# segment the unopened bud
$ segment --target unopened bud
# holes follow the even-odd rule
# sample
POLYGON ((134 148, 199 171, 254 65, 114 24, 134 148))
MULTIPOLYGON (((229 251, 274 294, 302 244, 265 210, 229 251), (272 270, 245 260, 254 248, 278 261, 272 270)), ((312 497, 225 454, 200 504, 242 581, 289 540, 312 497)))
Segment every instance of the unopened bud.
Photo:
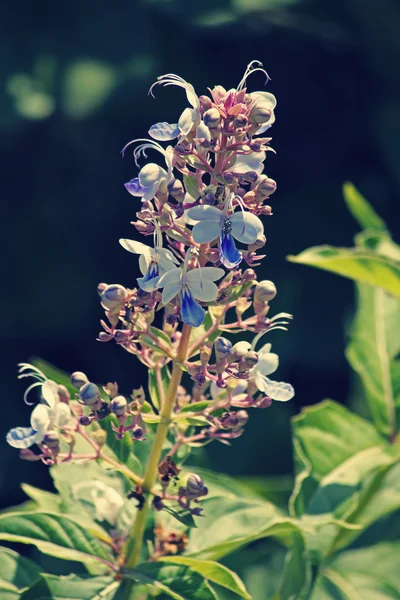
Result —
POLYGON ((249 145, 250 149, 254 152, 260 152, 262 144, 257 140, 257 139, 249 143, 249 145))
POLYGON ((41 459, 41 456, 36 454, 32 451, 30 449, 26 448, 27 449, 21 449, 19 453, 19 457, 24 460, 33 461, 31 462, 36 461, 41 459))
POLYGON ((248 282, 246 281, 251 281, 256 279, 256 274, 254 270, 254 269, 249 268, 244 271, 242 278, 243 281, 248 282))
POLYGON ((71 382, 72 386, 79 390, 86 384, 89 382, 89 381, 86 375, 82 372, 77 371, 77 372, 72 373, 71 378, 71 382))
POLYGON ((202 363, 203 364, 207 364, 210 358, 211 354, 211 349, 209 346, 205 345, 203 345, 200 349, 200 360, 202 363))
POLYGON ((188 478, 186 485, 186 491, 188 497, 196 498, 201 496, 205 496, 208 492, 208 488, 205 486, 203 481, 201 477, 195 474, 191 474, 188 478))
POLYGON ((275 284, 271 281, 267 280, 262 280, 257 286, 254 293, 254 302, 258 304, 264 304, 269 302, 275 298, 277 292, 275 284))
POLYGON ((68 390, 65 385, 59 384, 57 386, 57 390, 60 402, 67 404, 69 404, 70 398, 70 394, 68 390))
POLYGON ((89 382, 80 388, 79 396, 83 403, 87 406, 92 406, 100 401, 100 393, 99 389, 96 384, 89 382))
POLYGON ((175 179, 169 183, 168 186, 168 191, 173 198, 181 200, 185 195, 185 191, 182 183, 179 179, 175 179))
POLYGON ((255 252, 265 246, 265 245, 267 241, 266 236, 262 233, 260 233, 255 242, 251 244, 248 245, 248 248, 249 252, 255 252))
POLYGON ((108 286, 108 284, 104 283, 99 283, 97 287, 97 293, 98 293, 100 297, 104 291, 108 286))
POLYGON ((132 436, 134 440, 140 440, 142 437, 143 439, 144 431, 140 426, 135 426, 132 432, 132 436))
POLYGON ((267 197, 274 193, 276 191, 277 187, 277 186, 276 182, 272 179, 264 175, 263 174, 260 178, 256 188, 257 192, 263 196, 263 197, 267 197))
POLYGON ((248 120, 247 116, 243 114, 240 114, 235 117, 233 124, 235 128, 242 128, 246 126, 248 122, 248 120))
POLYGON ((87 415, 82 415, 79 419, 79 423, 80 425, 85 427, 88 426, 92 423, 93 419, 93 417, 85 416, 87 415))
POLYGON ((203 116, 203 120, 206 126, 210 129, 214 129, 218 127, 220 123, 221 117, 220 112, 215 108, 210 108, 205 112, 203 116))
POLYGON ((258 354, 254 351, 249 351, 241 360, 241 367, 245 370, 249 370, 253 368, 258 362, 258 354))
POLYGON ((44 437, 43 442, 47 447, 53 450, 55 450, 60 447, 59 446, 60 442, 60 437, 57 431, 52 430, 47 432, 44 437))
POLYGON ((248 420, 248 413, 244 410, 240 410, 236 412, 236 416, 238 421, 238 427, 242 428, 243 427, 245 426, 248 420))
POLYGON ((217 202, 217 198, 216 198, 215 194, 211 193, 207 193, 203 198, 203 204, 214 206, 217 202))
POLYGON ((229 360, 229 362, 235 362, 241 359, 248 354, 248 353, 251 349, 251 344, 243 341, 244 342, 239 342, 235 344, 232 348, 231 354, 229 360))
POLYGON ((245 173, 244 173, 239 176, 239 181, 241 184, 252 183, 256 182, 258 178, 258 174, 254 171, 249 171, 245 173))
POLYGON ((107 435, 106 431, 102 429, 99 429, 91 433, 91 436, 94 441, 101 447, 102 446, 106 443, 107 439, 107 435))
POLYGON ((127 403, 126 398, 120 395, 116 397, 112 400, 110 404, 111 412, 112 412, 117 416, 121 416, 125 415, 127 407, 127 403))
POLYGON ((212 103, 211 99, 208 96, 202 95, 199 98, 200 105, 200 109, 203 114, 205 112, 212 108, 212 103))
POLYGON ((223 337, 219 337, 215 342, 214 347, 217 361, 227 360, 231 353, 232 349, 232 343, 227 339, 223 337))
POLYGON ((124 305, 125 300, 127 295, 127 291, 122 285, 116 284, 112 284, 107 287, 102 294, 101 298, 102 303, 107 309, 112 310, 124 305))
POLYGON ((250 120, 254 123, 261 125, 268 123, 272 119, 273 115, 273 111, 270 107, 270 104, 260 101, 255 104, 250 113, 250 120))

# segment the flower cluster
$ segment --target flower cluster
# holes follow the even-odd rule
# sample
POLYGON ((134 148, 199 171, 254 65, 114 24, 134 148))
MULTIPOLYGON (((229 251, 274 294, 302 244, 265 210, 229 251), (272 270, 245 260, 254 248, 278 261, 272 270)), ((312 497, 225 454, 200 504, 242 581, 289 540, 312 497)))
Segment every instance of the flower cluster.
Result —
MULTIPOLYGON (((119 240, 123 249, 139 257, 138 264, 141 274, 134 286, 101 283, 97 288, 105 315, 98 339, 102 342, 114 341, 146 365, 154 382, 153 391, 147 398, 142 389, 134 391, 129 399, 119 393, 117 383, 98 386, 80 372, 72 373, 71 384, 77 393, 71 400, 67 392, 34 367, 21 366, 21 378, 31 374, 37 380, 28 390, 40 385, 40 402, 32 412, 31 427, 12 429, 7 436, 8 443, 22 450, 24 458, 41 459, 49 464, 78 460, 111 460, 101 447, 108 441, 101 421, 111 422, 117 441, 128 438, 136 443, 145 441, 155 427, 161 449, 168 433, 173 442, 164 456, 159 455, 156 469, 142 477, 129 472, 135 486, 128 497, 136 498, 140 509, 153 494, 152 508, 161 512, 170 501, 180 510, 199 516, 201 509, 194 505, 208 494, 207 487, 196 474, 191 474, 174 494, 170 489, 181 477, 177 464, 181 449, 207 444, 214 440, 226 443, 242 434, 248 419, 247 408, 267 408, 273 400, 286 402, 294 396, 292 385, 268 378, 277 370, 279 360, 268 343, 256 350, 261 337, 272 330, 285 329, 292 315, 282 312, 270 317, 270 304, 277 292, 274 283, 268 280, 258 281, 254 269, 264 256, 256 253, 267 243, 261 216, 272 216, 269 199, 276 189, 276 182, 262 173, 271 138, 264 136, 274 122, 275 96, 265 91, 247 92, 248 76, 258 71, 268 77, 259 61, 252 61, 236 89, 227 90, 217 85, 206 95, 197 96, 193 86, 174 74, 162 75, 150 89, 152 95, 157 86, 178 86, 184 90, 190 106, 184 109, 176 123, 159 122, 149 128, 150 139, 134 139, 123 150, 124 155, 130 147, 139 173, 124 186, 137 200, 135 228, 138 233, 150 239, 148 243, 126 238, 119 240), (81 434, 93 446, 93 453, 84 457, 73 453, 74 437, 81 434), (140 161, 150 149, 161 157, 162 166, 153 161, 141 166, 140 161), (254 333, 252 342, 231 342, 230 335, 254 333), (191 388, 190 393, 180 385, 183 374, 191 388), (34 444, 38 444, 40 455, 26 450, 34 444), (64 453, 60 447, 60 437, 70 446, 64 453)), ((104 513, 107 498, 119 511, 121 503, 98 486, 94 490, 99 515, 104 513)))

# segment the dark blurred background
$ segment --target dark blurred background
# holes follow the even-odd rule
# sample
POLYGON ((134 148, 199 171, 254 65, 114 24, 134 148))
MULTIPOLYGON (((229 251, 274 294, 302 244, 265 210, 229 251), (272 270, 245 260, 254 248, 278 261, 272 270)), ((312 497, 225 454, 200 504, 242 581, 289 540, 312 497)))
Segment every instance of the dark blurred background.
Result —
MULTIPOLYGON (((156 101, 146 94, 157 75, 174 72, 191 82, 199 95, 218 83, 228 88, 237 85, 249 60, 260 59, 272 77, 267 89, 278 97, 277 120, 272 132, 276 155, 268 155, 266 173, 278 181, 278 191, 272 198, 274 216, 266 222, 267 254, 258 278, 274 279, 279 291, 272 312, 287 311, 296 315, 288 333, 274 332, 269 338, 282 360, 277 376, 293 384, 297 392, 293 402, 255 413, 243 437, 235 441, 231 449, 217 444, 208 452, 209 467, 235 474, 276 474, 292 472, 289 417, 303 407, 327 397, 346 403, 353 383, 343 355, 347 326, 353 311, 353 284, 332 275, 286 262, 285 257, 317 244, 351 245, 357 227, 345 210, 341 190, 343 181, 351 179, 389 223, 394 234, 399 234, 400 142, 400 4, 394 0, 309 0, 190 0, 95 1, 60 3, 3 2, 0 23, 1 74, 0 125, 2 228, 0 237, 3 291, 1 295, 1 379, 2 429, 29 424, 30 410, 22 401, 24 384, 16 380, 17 363, 38 356, 67 371, 83 370, 96 382, 118 381, 125 394, 146 381, 142 366, 115 345, 96 342, 102 312, 95 288, 100 281, 134 286, 138 261, 119 247, 118 238, 137 235, 131 224, 140 203, 126 192, 122 184, 138 172, 129 154, 123 161, 119 150, 132 138, 145 137, 149 126, 158 121, 175 122, 187 104, 183 91, 176 88, 156 89, 156 101)), ((47 467, 20 461, 17 452, 2 441, 0 455, 1 505, 15 504, 23 499, 19 482, 51 487, 47 467)), ((262 74, 249 78, 249 89, 260 90, 264 81, 262 74)))

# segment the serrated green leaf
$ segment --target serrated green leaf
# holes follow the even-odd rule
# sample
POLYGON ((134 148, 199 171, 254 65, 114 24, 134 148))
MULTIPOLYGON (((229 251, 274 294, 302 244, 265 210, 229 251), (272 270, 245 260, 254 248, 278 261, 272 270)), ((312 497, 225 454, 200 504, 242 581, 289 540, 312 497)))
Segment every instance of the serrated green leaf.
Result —
POLYGON ((166 556, 161 559, 161 561, 180 565, 186 565, 209 581, 227 589, 247 600, 251 600, 251 598, 239 576, 226 567, 216 562, 196 559, 184 556, 166 556))
POLYGON ((215 593, 204 579, 199 574, 188 567, 183 565, 162 564, 163 563, 147 563, 140 565, 126 575, 142 583, 152 585, 175 600, 217 600, 215 593))
POLYGON ((121 583, 108 576, 97 576, 79 577, 75 575, 61 576, 46 574, 42 574, 41 579, 22 595, 21 600, 117 600, 117 592, 121 583))
POLYGON ((346 204, 351 214, 363 229, 368 229, 382 231, 386 231, 386 226, 384 222, 365 198, 355 187, 352 183, 346 182, 343 187, 343 193, 346 204))
POLYGON ((165 396, 168 390, 171 375, 169 370, 167 366, 163 366, 160 370, 161 378, 162 389, 160 391, 160 386, 157 379, 156 371, 153 369, 149 369, 149 373, 148 386, 150 397, 154 406, 155 406, 158 411, 162 405, 162 400, 165 396))
POLYGON ((197 179, 194 175, 184 175, 183 179, 184 181, 184 186, 186 190, 186 191, 190 196, 196 200, 200 195, 201 192, 198 180, 197 179))
POLYGON ((400 260, 390 259, 367 250, 356 248, 336 248, 329 246, 316 246, 308 249, 296 256, 289 256, 288 259, 292 262, 312 266, 338 274, 356 281, 375 286, 381 287, 396 297, 400 297, 400 260))
POLYGON ((21 556, 16 552, 7 548, 1 547, 0 550, 0 596, 1 600, 18 600, 24 588, 27 588, 40 578, 40 567, 33 562, 21 556))
POLYGON ((30 513, 11 513, 0 516, 0 540, 35 545, 41 552, 67 560, 74 560, 85 563, 93 560, 107 562, 112 559, 107 549, 93 536, 91 532, 75 522, 67 516, 50 513, 34 512, 30 513))

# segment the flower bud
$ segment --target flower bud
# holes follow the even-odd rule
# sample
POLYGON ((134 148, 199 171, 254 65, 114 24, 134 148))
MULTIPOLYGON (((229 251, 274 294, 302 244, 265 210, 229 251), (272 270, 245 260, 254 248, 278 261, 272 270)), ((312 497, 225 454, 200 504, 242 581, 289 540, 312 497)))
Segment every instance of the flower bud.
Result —
POLYGON ((57 390, 60 402, 67 404, 69 404, 70 398, 70 394, 68 390, 65 385, 59 384, 57 386, 57 390))
POLYGON ((248 245, 248 251, 251 252, 255 252, 265 246, 265 245, 267 241, 266 237, 263 233, 259 234, 259 235, 254 243, 248 245))
POLYGON ((258 178, 258 174, 254 171, 249 171, 245 173, 239 175, 239 181, 241 184, 252 183, 256 182, 258 178))
POLYGON ((216 198, 215 194, 211 193, 207 193, 203 198, 203 204, 214 206, 217 202, 217 198, 216 198))
POLYGON ((217 361, 227 360, 232 350, 232 343, 227 339, 223 337, 219 337, 215 342, 214 347, 217 361))
POLYGON ((204 123, 209 129, 213 129, 217 128, 220 124, 221 116, 219 111, 215 108, 210 108, 204 113, 203 118, 204 123))
POLYGON ((79 390, 86 384, 89 382, 89 381, 86 375, 82 372, 77 371, 77 372, 72 373, 71 378, 71 382, 72 386, 79 390))
POLYGON ((99 429, 91 433, 91 436, 94 441, 101 447, 106 443, 107 439, 107 433, 104 429, 99 429))
POLYGON ((238 427, 242 428, 243 427, 245 426, 248 420, 248 413, 244 410, 240 410, 236 412, 236 416, 238 421, 238 427))
POLYGON ((243 281, 248 282, 246 281, 251 281, 256 279, 256 274, 254 270, 254 269, 249 268, 244 271, 242 278, 243 281))
POLYGON ((242 128, 246 126, 248 122, 248 120, 247 116, 243 114, 240 114, 235 117, 233 124, 235 128, 242 128))
POLYGON ((144 432, 144 431, 140 426, 136 425, 133 430, 132 432, 132 436, 133 440, 140 440, 143 438, 144 432))
POLYGON ((186 485, 186 497, 190 497, 193 499, 203 496, 207 495, 209 489, 205 486, 201 477, 195 474, 191 474, 188 478, 186 485))
POLYGON ((107 287, 104 291, 101 296, 101 300, 104 307, 110 310, 113 310, 119 307, 122 307, 125 301, 127 295, 127 291, 122 285, 116 284, 112 284, 107 287))
POLYGON ((99 283, 97 287, 97 293, 98 293, 100 297, 104 291, 108 286, 108 284, 104 283, 99 283))
POLYGON ((211 108, 212 108, 212 103, 211 99, 208 96, 202 95, 199 98, 200 105, 200 109, 202 113, 206 112, 207 111, 211 108))
POLYGON ((182 182, 178 179, 173 179, 168 185, 168 191, 170 195, 176 199, 180 200, 184 198, 185 194, 185 191, 182 182))
POLYGON ((24 460, 33 461, 41 460, 41 456, 36 454, 32 451, 30 449, 26 448, 27 449, 21 449, 19 453, 19 457, 24 460))
POLYGON ((249 143, 249 145, 250 149, 254 152, 260 152, 262 144, 256 139, 249 143))
POLYGON ((235 344, 232 348, 231 354, 229 360, 229 362, 235 362, 247 355, 247 354, 251 349, 251 344, 247 342, 243 341, 235 344))
POLYGON ((85 416, 87 415, 82 415, 79 419, 79 423, 80 425, 85 427, 88 426, 92 423, 93 419, 93 417, 85 416))
POLYGON ((53 450, 55 450, 59 448, 60 441, 60 437, 57 431, 52 430, 47 432, 44 437, 43 442, 47 447, 53 450))
POLYGON ((250 115, 250 120, 254 123, 261 125, 269 122, 273 116, 273 111, 270 107, 270 104, 265 102, 259 101, 255 105, 251 110, 250 115))
POLYGON ((239 370, 240 372, 244 372, 249 370, 253 368, 258 362, 258 355, 257 353, 253 351, 249 351, 245 356, 243 356, 240 362, 239 370))
POLYGON ((112 400, 110 404, 111 412, 112 412, 117 416, 121 416, 125 415, 127 407, 127 402, 124 396, 119 395, 112 400))
POLYGON ((255 290, 254 295, 254 302, 258 304, 264 304, 269 302, 275 298, 277 292, 275 284, 271 281, 267 280, 262 280, 264 281, 259 282, 255 290))
POLYGON ((89 382, 85 384, 80 388, 79 396, 83 403, 87 406, 92 406, 100 401, 100 394, 99 389, 96 384, 89 382))
POLYGON ((268 197, 269 196, 275 192, 277 188, 277 186, 276 182, 272 179, 264 175, 260 176, 259 181, 256 188, 257 192, 264 197, 268 197))

